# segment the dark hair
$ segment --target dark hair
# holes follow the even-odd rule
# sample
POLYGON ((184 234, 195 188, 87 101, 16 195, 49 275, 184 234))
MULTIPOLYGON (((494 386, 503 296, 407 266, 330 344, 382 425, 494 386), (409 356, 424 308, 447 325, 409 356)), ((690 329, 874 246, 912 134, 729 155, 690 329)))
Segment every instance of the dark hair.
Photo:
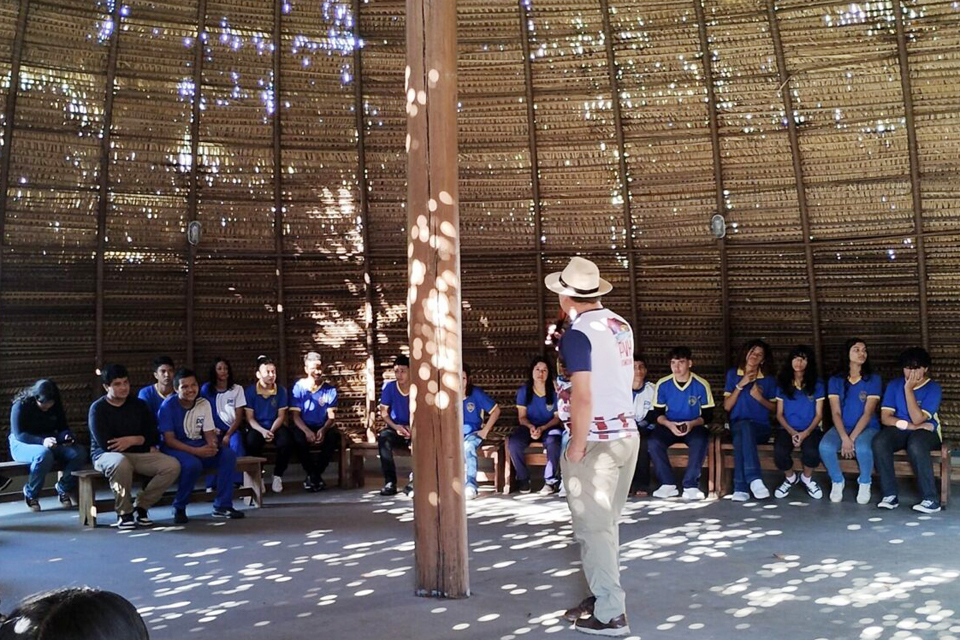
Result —
POLYGON ((176 371, 174 377, 173 384, 175 388, 179 387, 181 382, 185 378, 192 377, 196 378, 196 373, 191 369, 183 367, 176 371))
POLYGON ((35 594, 26 598, 0 626, 0 640, 150 640, 146 625, 134 606, 117 593, 84 588, 67 588, 35 594))
POLYGON ((535 397, 533 375, 533 369, 540 363, 544 363, 548 370, 548 376, 545 384, 547 404, 554 404, 556 397, 555 390, 553 369, 549 361, 545 358, 541 356, 536 356, 531 361, 526 371, 525 394, 525 406, 529 406, 535 397))
POLYGON ((397 356, 394 360, 394 366, 405 366, 409 367, 410 365, 409 357, 401 354, 397 356))
POLYGON ((61 399, 59 389, 54 381, 47 379, 40 379, 29 387, 19 392, 14 398, 14 402, 18 402, 35 401, 40 403, 44 403, 50 401, 54 401, 54 408, 62 407, 61 399))
POLYGON ((590 304, 596 302, 602 302, 602 296, 585 297, 577 296, 567 296, 570 300, 576 303, 581 304, 590 304))
POLYGON ((793 400, 795 391, 794 378, 794 372, 791 361, 796 357, 802 357, 806 359, 807 365, 803 375, 803 389, 809 396, 815 392, 818 378, 815 355, 813 349, 807 345, 798 345, 793 347, 784 361, 778 374, 777 381, 781 391, 789 398, 793 400))
POLYGON ((259 355, 256 361, 256 365, 257 371, 262 366, 271 364, 275 365, 275 361, 270 357, 266 355, 259 355))
POLYGON ((636 362, 642 362, 645 366, 647 363, 646 358, 639 352, 634 352, 633 357, 633 361, 636 362))
POLYGON ((471 381, 471 367, 467 364, 463 362, 462 368, 463 372, 467 377, 467 383, 464 392, 464 396, 468 396, 472 393, 473 389, 473 385, 471 381))
POLYGON ((129 373, 125 366, 120 364, 108 364, 102 369, 101 378, 102 383, 107 386, 111 385, 114 380, 122 378, 129 378, 129 373))
POLYGON ((764 357, 759 369, 761 373, 768 376, 772 374, 774 370, 773 352, 769 344, 760 339, 754 339, 744 344, 741 348, 736 361, 736 367, 739 369, 745 369, 747 356, 755 347, 760 347, 764 353, 764 357))
POLYGON ((152 365, 151 371, 156 372, 161 366, 168 365, 174 367, 175 365, 173 360, 168 356, 159 356, 153 360, 152 365))
POLYGON ((917 368, 915 367, 929 368, 932 363, 929 353, 924 349, 920 347, 909 347, 902 352, 899 357, 899 364, 901 368, 917 368))
MULTIPOLYGON (((840 352, 838 368, 836 374, 842 376, 846 382, 849 375, 850 367, 850 362, 849 353, 853 346, 859 343, 866 345, 865 340, 856 337, 846 340, 840 352)), ((868 358, 861 367, 861 376, 865 378, 873 374, 873 369, 872 364, 868 358)))
POLYGON ((668 360, 679 359, 685 359, 692 360, 692 352, 690 348, 686 346, 676 346, 669 351, 668 356, 668 360))
POLYGON ((208 372, 208 379, 211 386, 215 389, 217 384, 218 378, 216 369, 218 364, 222 361, 226 366, 228 371, 227 384, 227 390, 231 389, 234 385, 234 376, 231 363, 225 358, 217 356, 213 360, 212 364, 208 372))

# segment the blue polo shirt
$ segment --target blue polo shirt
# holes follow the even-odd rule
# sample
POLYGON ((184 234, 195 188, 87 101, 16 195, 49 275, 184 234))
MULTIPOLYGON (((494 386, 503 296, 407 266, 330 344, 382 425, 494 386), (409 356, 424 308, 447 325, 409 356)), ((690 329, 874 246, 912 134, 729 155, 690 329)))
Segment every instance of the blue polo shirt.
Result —
MULTIPOLYGON (((938 383, 928 379, 925 383, 914 389, 914 395, 921 410, 929 422, 935 425, 934 433, 941 438, 941 427, 938 412, 942 397, 942 389, 938 383)), ((881 409, 888 409, 893 411, 896 418, 912 422, 906 403, 905 390, 905 380, 902 376, 888 383, 881 402, 881 409)))
POLYGON ((665 417, 669 420, 675 422, 691 421, 701 416, 702 409, 713 408, 715 404, 710 385, 707 381, 691 372, 690 377, 685 383, 679 383, 673 374, 665 377, 658 381, 655 392, 654 408, 663 409, 665 417))
POLYGON ((148 386, 141 388, 138 394, 138 398, 146 403, 154 414, 156 417, 158 414, 162 404, 168 398, 176 395, 175 391, 171 392, 171 394, 165 397, 158 392, 155 384, 153 384, 148 386))
POLYGON ((527 389, 525 384, 518 389, 516 397, 516 407, 526 407, 528 420, 537 427, 542 426, 552 420, 557 411, 556 400, 551 403, 548 403, 547 397, 538 395, 534 390, 532 399, 527 399, 527 389))
POLYGON ((825 396, 823 381, 817 380, 813 394, 808 394, 802 389, 795 388, 792 399, 778 385, 776 395, 776 401, 783 404, 783 414, 788 424, 796 431, 803 431, 809 428, 816 414, 816 403, 823 400, 825 396))
POLYGON ((390 417, 393 422, 404 427, 408 427, 410 423, 409 402, 409 394, 403 394, 400 390, 397 382, 393 380, 384 383, 382 390, 380 404, 388 408, 390 417))
POLYGON ((280 409, 288 407, 288 397, 286 389, 280 385, 275 385, 271 392, 265 391, 258 383, 250 384, 245 390, 246 407, 251 409, 257 422, 265 429, 270 429, 277 418, 280 409))
MULTIPOLYGON (((868 398, 881 398, 882 384, 879 374, 872 374, 866 377, 860 377, 856 383, 848 383, 846 375, 836 375, 829 378, 827 391, 829 399, 835 397, 839 400, 843 425, 847 433, 851 433, 863 415, 868 398)), ((870 418, 867 425, 867 429, 879 429, 880 423, 875 412, 870 418)))
POLYGON ((303 378, 296 383, 292 391, 289 410, 299 412, 303 421, 310 427, 321 428, 327 421, 327 409, 338 407, 338 390, 332 385, 325 382, 318 387, 314 388, 312 378, 303 378))
POLYGON ((489 414, 498 404, 491 398, 479 387, 473 386, 470 394, 463 399, 463 435, 469 435, 481 430, 483 423, 483 414, 489 414))
MULTIPOLYGON (((754 399, 750 393, 754 385, 759 385, 763 397, 772 401, 776 394, 776 380, 772 377, 765 377, 759 373, 757 379, 746 385, 740 393, 734 406, 729 413, 730 423, 742 420, 750 420, 761 424, 768 425, 770 416, 767 408, 754 399)), ((726 376, 724 396, 731 396, 737 384, 744 374, 743 369, 729 369, 726 376)))

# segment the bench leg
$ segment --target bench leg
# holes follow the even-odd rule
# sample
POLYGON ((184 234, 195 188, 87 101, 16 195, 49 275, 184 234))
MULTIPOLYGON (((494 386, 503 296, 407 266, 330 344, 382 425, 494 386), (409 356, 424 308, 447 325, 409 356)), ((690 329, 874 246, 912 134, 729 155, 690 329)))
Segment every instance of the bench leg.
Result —
POLYGON ((252 489, 253 496, 248 499, 248 505, 251 506, 255 504, 257 508, 262 508, 262 467, 259 463, 250 469, 245 468, 243 472, 243 486, 252 489))
POLYGON ((941 506, 946 507, 949 501, 950 491, 951 469, 951 452, 944 443, 941 448, 940 472, 941 478, 941 487, 940 496, 941 506))
POLYGON ((498 447, 494 454, 493 460, 494 462, 494 475, 495 491, 502 494, 505 490, 504 467, 505 446, 501 443, 498 447))
POLYGON ((510 495, 512 488, 513 471, 511 459, 509 453, 509 452, 504 444, 503 467, 504 478, 503 483, 503 495, 510 495))
POLYGON ((340 452, 338 474, 338 484, 341 489, 350 488, 350 479, 348 467, 349 463, 349 449, 344 441, 341 445, 340 452))
POLYGON ((365 485, 364 455, 352 455, 350 458, 350 473, 353 479, 352 486, 358 488, 363 488, 365 485))
POLYGON ((79 514, 80 525, 88 527, 96 527, 96 520, 97 514, 95 502, 95 493, 92 478, 83 477, 80 478, 78 490, 79 514))
POLYGON ((715 438, 711 437, 708 446, 708 454, 707 458, 708 470, 708 496, 713 496, 716 492, 715 482, 716 454, 715 438))

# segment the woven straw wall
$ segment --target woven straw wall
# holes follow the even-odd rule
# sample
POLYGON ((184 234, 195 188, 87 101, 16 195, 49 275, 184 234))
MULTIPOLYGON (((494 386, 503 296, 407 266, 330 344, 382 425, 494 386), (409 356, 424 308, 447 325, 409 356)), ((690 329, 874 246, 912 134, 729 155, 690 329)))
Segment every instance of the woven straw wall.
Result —
MULTIPOLYGON (((732 350, 755 335, 767 338, 781 355, 792 344, 819 341, 830 371, 843 341, 854 333, 866 339, 886 378, 895 374, 895 355, 926 333, 946 399, 943 413, 948 434, 960 435, 960 339, 954 325, 960 308, 960 7, 951 0, 858 3, 816 0, 741 0, 550 0, 459 0, 460 172, 464 353, 480 384, 509 408, 528 359, 539 352, 543 326, 559 309, 535 276, 560 268, 574 251, 593 258, 616 287, 607 304, 638 323, 639 342, 654 375, 666 373, 665 351, 681 342, 693 347, 698 369, 719 387, 732 350), (708 231, 721 201, 729 236, 720 244, 708 231)), ((44 375, 60 383, 75 427, 95 393, 98 344, 105 362, 124 361, 138 384, 149 382, 149 360, 162 352, 183 363, 190 352, 203 375, 214 355, 231 358, 240 381, 251 381, 253 359, 262 352, 285 358, 287 383, 296 379, 305 350, 321 351, 342 394, 342 418, 354 430, 363 426, 368 358, 375 360, 378 389, 394 355, 406 350, 404 0, 285 0, 127 0, 0 0, 0 93, 5 181, 0 289, 0 398, 44 375), (193 218, 202 223, 203 240, 191 256, 184 229, 193 218)))

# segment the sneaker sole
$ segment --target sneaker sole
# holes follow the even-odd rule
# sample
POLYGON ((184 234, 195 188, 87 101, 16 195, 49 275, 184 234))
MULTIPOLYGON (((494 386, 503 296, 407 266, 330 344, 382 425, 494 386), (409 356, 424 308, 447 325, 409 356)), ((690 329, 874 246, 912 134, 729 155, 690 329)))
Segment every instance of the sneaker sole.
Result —
POLYGON ((621 637, 630 635, 630 631, 629 627, 624 627, 617 629, 609 629, 597 630, 574 626, 574 629, 579 632, 590 635, 610 637, 621 637))
POLYGON ((912 507, 913 510, 919 512, 927 514, 937 513, 941 511, 942 508, 930 509, 921 507, 917 506, 912 507))
POLYGON ((895 509, 899 507, 899 504, 890 505, 888 504, 877 504, 878 508, 887 509, 887 510, 891 510, 895 509))

